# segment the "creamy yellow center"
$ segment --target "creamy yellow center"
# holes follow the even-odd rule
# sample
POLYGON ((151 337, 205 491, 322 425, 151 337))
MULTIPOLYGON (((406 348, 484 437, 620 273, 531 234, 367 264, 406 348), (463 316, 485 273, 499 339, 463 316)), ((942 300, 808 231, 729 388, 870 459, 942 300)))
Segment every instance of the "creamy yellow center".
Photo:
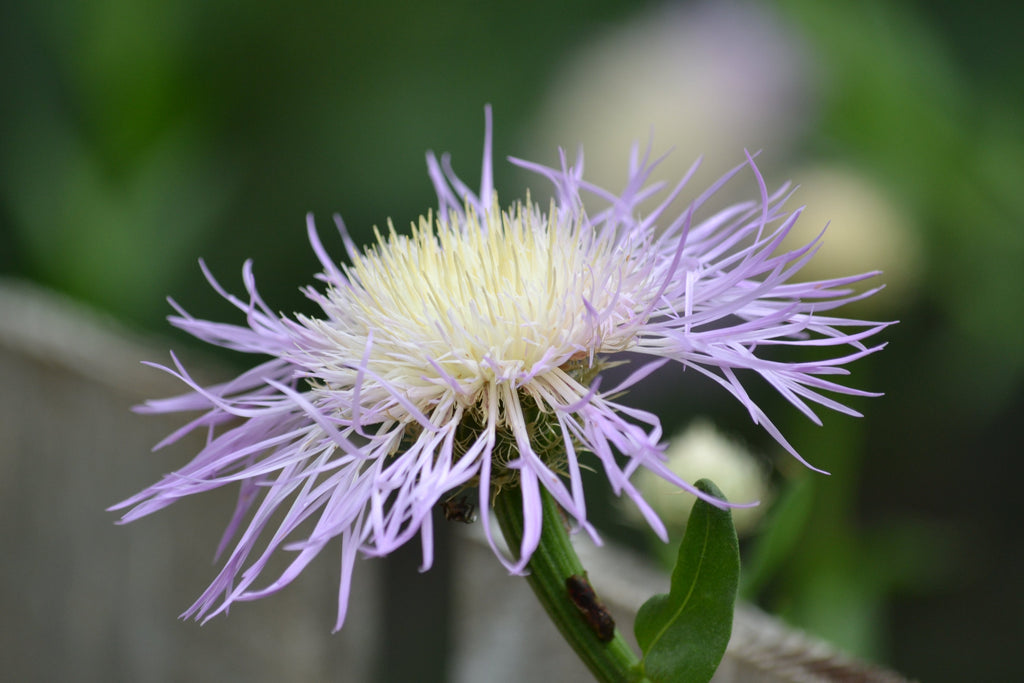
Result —
POLYGON ((483 220, 470 209, 458 226, 422 218, 409 237, 397 235, 392 229, 346 271, 356 288, 344 294, 352 317, 374 332, 375 343, 401 355, 419 348, 458 379, 489 374, 491 379, 529 370, 539 361, 551 362, 553 353, 567 358, 593 342, 585 326, 585 299, 592 301, 604 287, 594 281, 592 243, 582 235, 578 224, 561 226, 527 202, 505 212, 491 211, 483 220))

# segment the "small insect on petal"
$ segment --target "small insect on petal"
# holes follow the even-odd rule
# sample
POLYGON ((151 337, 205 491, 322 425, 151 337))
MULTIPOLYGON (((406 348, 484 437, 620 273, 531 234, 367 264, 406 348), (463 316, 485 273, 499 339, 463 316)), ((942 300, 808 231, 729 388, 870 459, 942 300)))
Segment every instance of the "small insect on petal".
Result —
POLYGON ((477 518, 475 505, 464 494, 441 502, 440 506, 442 510, 446 521, 454 521, 469 524, 475 522, 477 518))
POLYGON ((570 598, 574 604, 587 621, 601 642, 609 642, 614 638, 615 622, 605 606, 600 602, 587 578, 580 575, 571 575, 566 580, 566 588, 570 598))

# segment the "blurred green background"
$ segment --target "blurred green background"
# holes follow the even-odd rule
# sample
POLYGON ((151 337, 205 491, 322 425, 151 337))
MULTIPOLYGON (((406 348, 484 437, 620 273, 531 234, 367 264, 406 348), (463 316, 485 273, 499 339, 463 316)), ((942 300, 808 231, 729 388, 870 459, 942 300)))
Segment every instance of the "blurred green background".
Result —
MULTIPOLYGON (((424 150, 451 151, 456 170, 472 184, 478 178, 484 103, 494 105, 496 158, 511 154, 554 163, 556 146, 585 144, 592 177, 613 186, 624 177, 628 141, 653 139, 656 152, 674 148, 669 170, 704 153, 709 170, 741 160, 743 147, 758 149, 770 183, 804 183, 793 204, 808 203, 807 228, 832 220, 838 244, 826 264, 846 271, 882 268, 889 288, 851 314, 902 322, 884 333, 888 349, 854 366, 852 385, 885 391, 885 398, 857 403, 862 421, 828 415, 818 429, 764 391, 768 409, 804 456, 834 474, 827 478, 795 471, 735 405, 705 386, 682 400, 663 391, 642 399, 666 415, 667 433, 701 413, 777 464, 775 503, 761 533, 747 542, 747 596, 788 620, 863 656, 929 682, 1024 680, 1024 667, 1015 649, 1024 637, 1024 562, 1019 532, 1024 512, 1015 463, 1024 451, 1020 428, 1009 423, 1024 411, 1024 54, 1019 38, 1024 14, 1015 3, 910 2, 782 0, 774 3, 522 2, 515 3, 279 2, 102 0, 66 3, 6 3, 0 21, 0 274, 39 282, 113 314, 130 326, 174 337, 164 322, 169 294, 198 316, 226 317, 231 311, 210 292, 195 263, 199 256, 236 292, 241 262, 252 257, 262 294, 279 311, 308 310, 298 290, 319 268, 305 238, 304 215, 315 212, 329 248, 342 255, 329 218, 338 211, 359 241, 390 216, 401 227, 435 204, 424 163, 424 150)), ((501 162, 495 175, 506 200, 522 191, 526 179, 501 162)), ((608 519, 610 534, 635 535, 625 521, 608 519)))

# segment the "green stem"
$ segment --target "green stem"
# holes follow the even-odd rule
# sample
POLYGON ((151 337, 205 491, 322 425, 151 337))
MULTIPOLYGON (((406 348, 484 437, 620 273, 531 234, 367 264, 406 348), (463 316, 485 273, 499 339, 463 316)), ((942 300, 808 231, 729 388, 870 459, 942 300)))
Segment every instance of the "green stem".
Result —
MULTIPOLYGON (((566 578, 575 575, 585 576, 585 571, 569 540, 562 511, 548 493, 542 489, 542 528, 540 542, 528 565, 529 574, 526 579, 549 615, 565 638, 599 681, 607 683, 627 683, 641 680, 638 671, 638 659, 617 629, 612 640, 602 643, 594 630, 571 600, 566 585, 566 578)), ((496 497, 494 507, 496 516, 505 539, 512 552, 518 552, 523 536, 523 515, 521 490, 517 487, 505 486, 496 497)))

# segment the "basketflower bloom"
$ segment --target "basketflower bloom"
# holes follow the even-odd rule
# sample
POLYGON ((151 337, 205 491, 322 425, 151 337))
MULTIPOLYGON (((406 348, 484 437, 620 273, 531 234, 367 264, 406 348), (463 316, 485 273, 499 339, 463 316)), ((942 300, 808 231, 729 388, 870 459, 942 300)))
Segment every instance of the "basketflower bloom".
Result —
MULTIPOLYGON (((763 500, 771 495, 766 469, 744 445, 718 429, 707 419, 697 418, 682 432, 669 438, 666 453, 666 464, 675 473, 686 480, 710 479, 734 500, 763 500)), ((692 509, 692 501, 680 489, 648 469, 636 472, 633 482, 645 499, 667 522, 670 532, 683 532, 692 509)), ((732 519, 735 528, 740 537, 753 530, 765 512, 762 505, 733 510, 732 519)), ((640 517, 634 507, 625 507, 625 513, 631 518, 640 517)))
POLYGON ((556 196, 546 208, 527 199, 502 205, 492 185, 491 116, 487 108, 481 187, 476 194, 454 175, 447 156, 426 155, 440 207, 405 234, 377 231, 375 244, 360 250, 335 217, 350 263, 342 266, 328 255, 309 216, 308 237, 323 267, 320 286, 302 290, 321 310, 316 317, 278 315, 258 295, 251 261, 242 267, 246 298, 231 295, 202 267, 214 289, 243 313, 244 325, 199 320, 175 304, 171 323, 205 342, 268 358, 224 385, 201 386, 172 353, 173 367, 163 367, 190 387, 186 395, 146 402, 140 413, 200 412, 156 447, 172 443, 196 429, 208 433, 206 445, 191 462, 118 506, 128 523, 188 496, 232 483, 240 485, 238 504, 217 553, 234 545, 214 582, 183 615, 206 620, 239 601, 261 598, 286 586, 333 538, 341 541, 338 623, 342 627, 356 556, 383 556, 420 535, 424 570, 432 563, 433 509, 474 486, 481 522, 496 555, 513 573, 523 573, 541 534, 541 489, 547 490, 577 526, 599 540, 588 520, 580 471, 585 457, 602 469, 615 493, 629 496, 662 539, 666 529, 630 481, 637 468, 646 468, 694 495, 705 496, 666 467, 659 418, 619 402, 618 395, 671 360, 707 376, 733 394, 765 429, 796 458, 800 457, 743 387, 738 373, 758 374, 815 422, 811 404, 858 414, 827 394, 872 395, 828 379, 848 372, 843 366, 882 347, 863 343, 886 325, 830 316, 830 310, 875 290, 857 293, 849 287, 872 274, 801 283, 792 279, 816 251, 818 240, 792 251, 776 253, 800 213, 783 211, 786 189, 770 194, 751 156, 694 199, 680 216, 666 212, 697 166, 643 216, 638 207, 664 188, 647 182, 654 164, 634 148, 625 189, 618 195, 583 181, 581 163, 552 168, 512 158, 512 162, 553 182, 556 196), (524 521, 523 545, 509 558, 498 549, 489 524, 491 498, 507 484, 521 487, 524 521), (715 192, 744 168, 758 181, 761 197, 696 220, 695 215, 715 192), (651 358, 614 388, 601 385, 601 370, 624 351, 651 358), (780 345, 819 348, 824 360, 784 361, 765 357, 761 351, 780 345), (296 553, 282 573, 257 586, 269 558, 280 549, 296 553), (594 214, 583 210, 584 195, 603 203, 594 214))

